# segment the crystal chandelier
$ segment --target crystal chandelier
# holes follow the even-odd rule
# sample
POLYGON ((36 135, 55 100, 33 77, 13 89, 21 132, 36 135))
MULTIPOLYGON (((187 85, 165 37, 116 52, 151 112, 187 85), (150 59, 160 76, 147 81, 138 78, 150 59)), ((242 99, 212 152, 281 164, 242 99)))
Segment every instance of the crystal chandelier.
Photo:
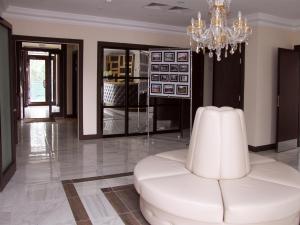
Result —
POLYGON ((245 42, 247 44, 248 39, 252 31, 251 27, 248 24, 246 18, 243 18, 241 12, 238 13, 238 17, 233 22, 232 27, 228 27, 227 22, 227 18, 229 11, 231 0, 206 0, 208 1, 211 19, 209 28, 206 28, 206 24, 204 20, 201 19, 201 12, 198 13, 198 19, 191 18, 191 25, 187 27, 187 32, 190 37, 190 43, 193 48, 193 40, 196 44, 196 52, 199 53, 201 49, 204 53, 206 48, 209 50, 209 56, 213 58, 213 51, 215 53, 219 62, 221 58, 222 49, 225 49, 225 57, 227 57, 227 53, 230 49, 230 53, 233 54, 237 49, 239 44, 241 49, 241 43, 245 42))

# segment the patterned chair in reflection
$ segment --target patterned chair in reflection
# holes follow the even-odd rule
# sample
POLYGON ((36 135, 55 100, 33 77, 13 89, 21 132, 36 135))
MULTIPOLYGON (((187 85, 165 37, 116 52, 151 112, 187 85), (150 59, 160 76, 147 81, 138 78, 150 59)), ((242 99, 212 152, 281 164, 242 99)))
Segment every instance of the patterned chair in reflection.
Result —
MULTIPOLYGON (((125 82, 104 81, 104 95, 103 97, 104 105, 109 106, 125 106, 125 95, 126 97, 125 88, 125 82)), ((139 84, 140 84, 147 81, 143 81, 139 83, 133 82, 129 82, 129 106, 137 107, 139 105, 146 105, 147 92, 141 92, 141 90, 139 90, 139 84)))

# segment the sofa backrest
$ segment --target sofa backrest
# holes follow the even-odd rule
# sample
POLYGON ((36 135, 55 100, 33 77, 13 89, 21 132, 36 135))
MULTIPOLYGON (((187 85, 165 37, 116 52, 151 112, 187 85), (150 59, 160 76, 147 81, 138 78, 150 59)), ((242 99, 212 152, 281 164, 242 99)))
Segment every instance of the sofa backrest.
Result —
POLYGON ((212 179, 235 179, 243 177, 250 172, 248 146, 247 141, 246 128, 244 118, 243 111, 239 109, 235 109, 227 107, 220 108, 214 107, 202 107, 197 110, 192 133, 186 165, 186 168, 190 170, 193 173, 199 176, 212 179))

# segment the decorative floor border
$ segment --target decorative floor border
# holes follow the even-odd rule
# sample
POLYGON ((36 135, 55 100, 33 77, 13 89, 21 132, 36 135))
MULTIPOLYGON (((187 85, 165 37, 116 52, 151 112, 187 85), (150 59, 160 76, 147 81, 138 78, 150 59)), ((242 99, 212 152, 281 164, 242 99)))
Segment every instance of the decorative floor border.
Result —
POLYGON ((87 213, 74 185, 75 183, 79 183, 93 181, 107 179, 122 177, 130 176, 133 175, 133 172, 129 172, 125 173, 116 174, 100 176, 93 177, 76 179, 66 180, 61 181, 66 195, 71 209, 75 220, 77 225, 92 225, 92 223, 87 213))
POLYGON ((144 218, 141 212, 139 202, 139 194, 137 193, 133 184, 129 184, 131 185, 116 186, 118 187, 102 188, 101 190, 104 194, 107 199, 115 210, 125 225, 150 225, 144 218))

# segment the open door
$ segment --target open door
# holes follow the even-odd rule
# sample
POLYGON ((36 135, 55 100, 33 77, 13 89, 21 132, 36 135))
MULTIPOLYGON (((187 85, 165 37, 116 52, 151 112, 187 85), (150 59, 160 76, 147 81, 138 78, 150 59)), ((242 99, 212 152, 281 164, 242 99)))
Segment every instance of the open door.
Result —
POLYGON ((243 109, 244 84, 244 55, 245 47, 242 43, 241 51, 237 50, 232 56, 229 52, 226 59, 223 51, 222 56, 222 61, 217 61, 216 57, 214 57, 213 74, 213 105, 219 107, 227 106, 235 108, 239 108, 243 109))
POLYGON ((278 91, 277 114, 277 151, 279 152, 291 149, 296 148, 298 144, 299 128, 299 96, 300 66, 299 59, 300 61, 299 53, 295 51, 287 49, 278 49, 278 91))

